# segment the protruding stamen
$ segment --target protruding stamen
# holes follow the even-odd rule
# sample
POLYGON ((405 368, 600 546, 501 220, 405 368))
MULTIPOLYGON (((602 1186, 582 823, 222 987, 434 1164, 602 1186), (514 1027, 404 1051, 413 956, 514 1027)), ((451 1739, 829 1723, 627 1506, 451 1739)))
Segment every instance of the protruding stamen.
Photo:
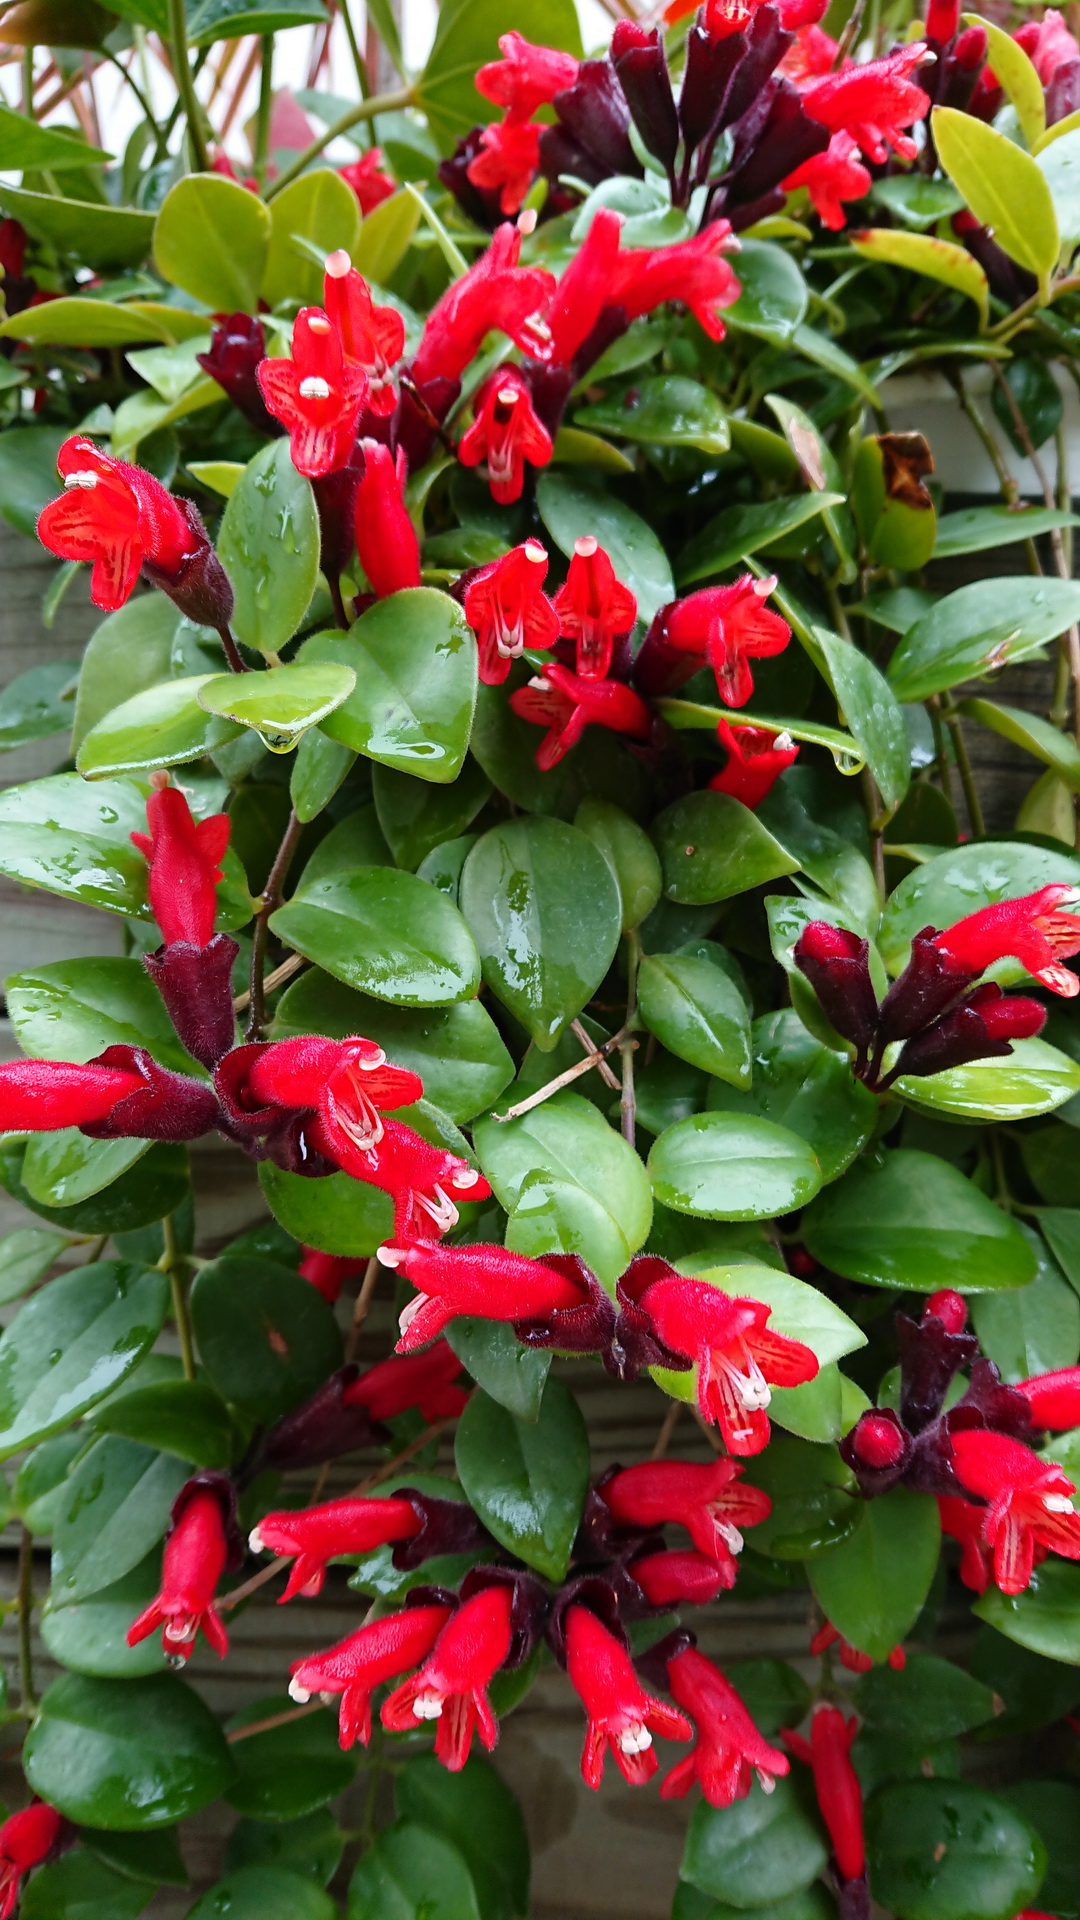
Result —
POLYGON ((326 399, 330 397, 331 389, 329 383, 324 379, 318 376, 308 376, 301 380, 299 387, 300 396, 307 399, 326 399))

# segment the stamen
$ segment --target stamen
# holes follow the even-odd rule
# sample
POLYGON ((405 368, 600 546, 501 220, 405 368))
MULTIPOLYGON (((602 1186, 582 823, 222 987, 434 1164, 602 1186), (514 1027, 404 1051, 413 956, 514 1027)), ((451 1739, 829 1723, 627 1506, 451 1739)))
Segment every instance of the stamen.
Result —
POLYGON ((91 471, 87 470, 77 470, 65 476, 64 483, 65 490, 76 488, 86 490, 94 490, 98 484, 99 476, 91 471))
POLYGON ((576 555, 582 558, 590 558, 597 552, 599 543, 595 536, 587 536, 576 539, 574 551, 576 555))
POLYGON ((326 399, 330 397, 331 388, 326 380, 317 376, 308 376, 301 380, 299 387, 300 396, 307 399, 315 398, 326 399))
POLYGON ((399 1333, 404 1336, 412 1322, 423 1307, 429 1303, 431 1297, 422 1292, 418 1292, 414 1298, 408 1302, 401 1312, 399 1318, 399 1333))
POLYGON ((526 208, 519 213, 516 223, 518 231, 524 236, 530 236, 535 229, 538 216, 535 208, 526 208))
POLYGON ((538 540, 531 538, 524 543, 524 555, 531 563, 546 566, 549 558, 546 551, 538 540))
POLYGON ((346 249, 337 249, 326 257, 325 264, 325 272, 331 277, 337 279, 346 277, 351 270, 351 259, 346 249))
POLYGON ((331 323, 325 314, 317 313, 309 317, 308 324, 309 331, 319 336, 327 336, 331 331, 331 323))
POLYGON ((776 1783, 776 1777, 769 1773, 764 1768, 754 1768, 760 1789, 766 1794, 771 1794, 775 1791, 776 1783))
POLYGON ((795 745, 793 737, 786 729, 775 736, 773 745, 774 751, 789 752, 795 745))
MULTIPOLYGON (((386 1063, 386 1052, 380 1047, 373 1047, 371 1051, 360 1054, 359 1052, 352 1063, 362 1071, 375 1071, 386 1063)), ((367 1043, 370 1048, 372 1043, 367 1043)))
POLYGON ((264 1551, 264 1542, 258 1527, 257 1526, 251 1530, 248 1539, 248 1545, 251 1552, 258 1553, 264 1551))
POLYGON ((413 1704, 413 1709, 415 1717, 421 1720, 435 1720, 441 1718, 443 1711, 443 1698, 434 1691, 422 1694, 418 1694, 413 1704))
POLYGON ((467 1191, 476 1185, 480 1178, 479 1173, 470 1167, 464 1166, 454 1170, 450 1177, 450 1183, 456 1190, 467 1191))
POLYGON ((311 1692, 300 1684, 299 1679, 295 1676, 290 1679, 288 1690, 289 1696, 299 1704, 305 1704, 311 1700, 311 1692))
POLYGON ((458 1210, 439 1185, 433 1188, 434 1199, 417 1191, 412 1192, 414 1203, 426 1211, 441 1233, 447 1232, 458 1224, 459 1216, 458 1210))
POLYGON ((387 1245, 380 1245, 377 1250, 376 1256, 380 1263, 391 1270, 396 1270, 406 1256, 407 1250, 387 1245))
POLYGON ((1042 1498, 1042 1502, 1046 1511, 1053 1513, 1071 1513, 1075 1511, 1073 1501, 1063 1494, 1047 1493, 1042 1498))
POLYGON ((617 1736, 617 1743, 623 1753, 631 1755, 647 1751, 653 1744, 652 1735, 644 1723, 633 1723, 621 1731, 617 1736))
POLYGON ((714 1518, 717 1529, 729 1551, 736 1556, 743 1550, 744 1538, 740 1530, 732 1523, 714 1514, 714 1518))

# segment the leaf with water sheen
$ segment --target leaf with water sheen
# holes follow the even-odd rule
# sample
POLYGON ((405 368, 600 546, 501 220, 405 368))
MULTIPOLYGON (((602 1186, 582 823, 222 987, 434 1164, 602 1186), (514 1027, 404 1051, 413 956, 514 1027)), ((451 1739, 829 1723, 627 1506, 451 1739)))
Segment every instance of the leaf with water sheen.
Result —
POLYGON ((320 543, 318 517, 310 482, 298 473, 292 463, 287 439, 270 441, 250 461, 227 502, 217 542, 218 554, 233 586, 235 602, 232 624, 237 639, 268 654, 275 653, 295 634, 309 605, 318 574, 320 543))
POLYGON ((863 1160, 817 1198, 803 1219, 803 1233, 810 1252, 828 1268, 862 1284, 932 1292, 946 1285, 970 1293, 1025 1286, 1035 1274, 1035 1259, 1017 1224, 956 1168, 932 1154, 900 1148, 881 1156, 877 1164, 863 1160))
POLYGON ((152 1345, 164 1321, 169 1289, 164 1275, 128 1263, 103 1262, 57 1279, 24 1305, 0 1340, 0 1458, 6 1458, 62 1428, 108 1394, 135 1366, 152 1345))
POLYGON ((219 173, 194 173, 181 178, 169 191, 158 214, 153 236, 154 257, 165 279, 213 309, 227 314, 235 311, 256 312, 259 289, 265 271, 271 235, 271 214, 261 198, 219 173))
POLYGON ((25 1771, 33 1789, 74 1822, 122 1830, 143 1830, 173 1823, 206 1805, 228 1787, 235 1771, 228 1747, 212 1713, 192 1687, 170 1673, 126 1682, 65 1674, 48 1688, 23 1751, 25 1771))
POLYGON ((473 997, 480 982, 480 961, 472 934, 459 911, 439 890, 415 876, 387 867, 368 866, 330 875, 305 887, 271 917, 271 929, 279 938, 352 988, 406 1006, 434 1006, 473 997))
POLYGON ((331 739, 367 757, 428 781, 446 784, 458 778, 469 742, 477 689, 476 644, 459 606, 448 595, 422 586, 398 592, 368 608, 347 633, 330 632, 314 635, 301 648, 300 661, 341 664, 354 668, 356 688, 322 728, 331 739))
POLYGON ((537 1420, 523 1423, 478 1389, 471 1397, 456 1430, 455 1455, 458 1474, 471 1505, 498 1542, 555 1584, 564 1580, 583 1508, 589 1473, 589 1441, 577 1400, 562 1382, 549 1377, 537 1420))
POLYGON ((821 1170, 815 1155, 802 1137, 768 1120, 712 1111, 692 1116, 667 1129, 655 1142, 649 1156, 648 1170, 656 1200, 676 1211, 715 1219, 752 1220, 789 1212, 811 1200, 821 1186, 821 1170))

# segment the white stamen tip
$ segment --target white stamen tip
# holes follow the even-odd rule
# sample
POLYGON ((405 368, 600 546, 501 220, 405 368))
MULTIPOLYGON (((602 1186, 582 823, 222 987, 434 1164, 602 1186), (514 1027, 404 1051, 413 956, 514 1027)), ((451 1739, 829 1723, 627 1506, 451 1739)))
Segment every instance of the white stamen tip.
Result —
POLYGON ((387 1060, 383 1048, 375 1048, 372 1052, 359 1056, 356 1063, 361 1071, 373 1071, 383 1066, 387 1060))
POLYGON ((790 752, 795 746, 794 738, 786 729, 775 736, 773 745, 775 751, 790 752))
POLYGON ((547 553, 539 541, 530 538, 524 545, 525 557, 532 563, 546 566, 548 559, 547 553))
POLYGON ((346 276, 351 270, 352 263, 348 252, 344 249, 337 249, 327 256, 325 263, 325 272, 332 278, 338 279, 346 276))
POLYGON ((331 324, 327 316, 321 313, 317 313, 309 316, 308 321, 308 327, 309 331, 319 336, 327 336, 331 330, 331 324))
POLYGON ((761 1790, 766 1794, 772 1794, 775 1790, 776 1778, 763 1769, 755 1768, 756 1776, 761 1790))
POLYGON ((320 1702, 326 1706, 332 1706, 338 1697, 334 1692, 326 1690, 321 1690, 319 1696, 320 1702))
POLYGON ((322 399, 329 398, 331 390, 328 382, 323 378, 316 376, 309 376, 300 381, 299 390, 301 397, 309 399, 315 398, 322 399))
POLYGON ((65 476, 64 483, 65 490, 70 490, 74 488, 85 490, 94 490, 98 484, 98 475, 88 470, 77 470, 65 476))
POLYGON ((523 210, 519 213, 516 224, 518 231, 524 236, 530 236, 535 229, 537 222, 537 211, 531 207, 523 210))
POLYGON ((300 1682, 295 1675, 289 1682, 288 1691, 290 1697, 299 1704, 306 1704, 311 1698, 310 1692, 300 1682))
POLYGON ((718 1519, 716 1523, 717 1529, 730 1553, 737 1556, 743 1550, 744 1538, 740 1530, 730 1522, 718 1519))
POLYGON ((528 683, 530 687, 543 692, 549 691, 551 684, 546 677, 541 675, 531 677, 528 683))
POLYGON ((422 1308, 430 1303, 430 1296, 420 1292, 403 1308, 399 1317, 399 1333, 403 1337, 422 1308))
POLYGON ((1045 1494, 1043 1498, 1043 1504, 1046 1511, 1053 1513, 1071 1513, 1075 1511, 1072 1500, 1062 1494, 1045 1494))
POLYGON ((441 1697, 433 1692, 419 1694, 414 1701, 413 1709, 415 1717, 420 1720, 436 1720, 442 1716, 443 1708, 443 1701, 441 1697))
POLYGON ((770 576, 753 581, 753 592, 762 599, 766 598, 774 591, 778 584, 778 576, 770 576))
POLYGON ((587 536, 576 539, 574 550, 576 555, 582 558, 590 558, 597 552, 599 543, 595 536, 587 536))
POLYGON ((641 1723, 626 1727, 617 1737, 617 1742, 622 1752, 629 1755, 641 1753, 648 1750, 653 1744, 652 1733, 641 1723))
POLYGON ((251 1552, 256 1553, 261 1553, 264 1549, 264 1542, 258 1527, 257 1526, 251 1530, 248 1540, 248 1545, 251 1552))
POLYGON ((480 1178, 479 1173, 470 1167, 465 1166, 452 1172, 450 1184, 458 1191, 467 1191, 476 1185, 480 1178))
POLYGON ((514 406, 520 397, 518 387, 508 384, 500 387, 497 393, 497 400, 504 406, 514 406))
POLYGON ((376 1256, 380 1263, 391 1270, 396 1270, 406 1256, 406 1250, 385 1244, 378 1247, 376 1256))

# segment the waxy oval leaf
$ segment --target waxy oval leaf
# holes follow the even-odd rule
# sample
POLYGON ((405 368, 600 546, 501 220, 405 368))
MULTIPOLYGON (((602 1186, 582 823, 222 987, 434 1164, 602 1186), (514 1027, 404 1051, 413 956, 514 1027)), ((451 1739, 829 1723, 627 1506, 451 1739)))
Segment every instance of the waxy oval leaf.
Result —
POLYGON ((160 1333, 168 1302, 168 1282, 161 1272, 110 1260, 59 1278, 23 1306, 0 1340, 0 1460, 61 1429, 98 1402, 132 1371, 160 1333))
POLYGON ((435 1006, 474 996, 480 980, 480 959, 469 928, 459 911, 438 889, 415 876, 382 866, 367 866, 329 875, 302 889, 271 917, 271 929, 281 940, 354 989, 406 1006, 435 1006))
POLYGON ((819 1162, 806 1141, 783 1126, 755 1117, 712 1112, 693 1115, 669 1128, 656 1140, 649 1156, 648 1170, 656 1200, 676 1211, 715 1219, 750 1220, 784 1214, 806 1204, 818 1192, 822 1177, 819 1162))
POLYGON ((170 1673, 119 1682, 66 1673, 48 1688, 23 1751, 24 1768, 33 1790, 77 1823, 117 1830, 143 1830, 170 1824, 197 1811, 223 1792, 235 1777, 234 1764, 216 1719, 194 1689, 170 1673))
POLYGON ((368 608, 347 633, 317 633, 300 649, 301 664, 330 663, 352 667, 356 677, 355 691, 328 718, 322 729, 331 739, 373 760, 428 781, 446 785, 458 778, 469 742, 477 691, 476 641, 457 603, 433 588, 419 587, 398 592, 368 608))
POLYGON ((802 1228, 808 1249, 824 1266, 862 1284, 904 1288, 929 1293, 945 1286, 972 1293, 1026 1285, 1035 1274, 1035 1258, 1018 1225, 951 1164, 923 1151, 900 1149, 884 1154, 877 1165, 862 1161, 819 1196, 804 1217, 802 1228))
MULTIPOLYGON (((318 575, 320 544, 318 516, 310 482, 295 470, 286 438, 268 442, 249 462, 227 501, 217 542, 218 553, 232 585, 236 600, 231 624, 238 640, 267 654, 275 654, 295 634, 309 605, 318 575)), ((196 180, 214 180, 217 176, 199 175, 196 180)), ((256 198, 240 188, 247 201, 256 198)))
POLYGON ((455 1458, 458 1474, 471 1505, 500 1544, 555 1584, 564 1580, 583 1508, 589 1473, 589 1441, 577 1400, 562 1382, 549 1377, 536 1421, 520 1421, 479 1389, 472 1395, 456 1429, 455 1458))
POLYGON ((1036 161, 1005 136, 972 115, 953 108, 936 107, 931 122, 939 159, 978 221, 992 229, 995 240, 1011 258, 1034 275, 1045 289, 1058 258, 1060 241, 1053 201, 1046 181, 1036 161))

